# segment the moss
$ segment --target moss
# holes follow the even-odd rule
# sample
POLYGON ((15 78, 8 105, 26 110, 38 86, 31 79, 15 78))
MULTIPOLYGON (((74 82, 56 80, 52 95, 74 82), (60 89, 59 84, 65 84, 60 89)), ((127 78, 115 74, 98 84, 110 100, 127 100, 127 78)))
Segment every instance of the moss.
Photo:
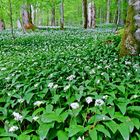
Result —
POLYGON ((119 47, 120 51, 120 56, 130 55, 132 50, 131 51, 132 47, 133 45, 134 49, 133 47, 134 50, 137 45, 137 43, 134 37, 134 33, 136 30, 135 22, 134 20, 135 12, 133 7, 131 6, 129 6, 127 15, 126 24, 123 36, 122 35, 122 39, 118 47, 119 47), (130 46, 131 49, 127 49, 129 48, 130 45, 131 47, 130 46))

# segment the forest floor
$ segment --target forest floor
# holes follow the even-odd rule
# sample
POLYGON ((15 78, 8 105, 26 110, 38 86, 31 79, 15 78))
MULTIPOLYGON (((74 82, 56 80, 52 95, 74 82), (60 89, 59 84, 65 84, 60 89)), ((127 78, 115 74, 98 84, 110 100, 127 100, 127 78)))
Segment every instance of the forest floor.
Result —
POLYGON ((47 137, 50 140, 58 137, 58 140, 71 138, 71 139, 76 140, 80 135, 80 137, 84 136, 85 138, 95 140, 96 136, 101 139, 106 138, 112 138, 116 140, 126 139, 130 137, 138 138, 140 135, 139 107, 140 97, 140 56, 132 57, 128 56, 123 58, 119 58, 117 47, 120 41, 120 37, 110 32, 102 31, 98 30, 94 31, 90 30, 82 30, 72 29, 74 30, 56 31, 52 30, 39 32, 32 32, 25 34, 17 31, 15 40, 10 39, 9 31, 0 34, 0 116, 0 138, 7 136, 7 138, 13 137, 21 139, 26 138, 43 139, 47 137), (14 111, 18 113, 22 116, 18 123, 13 114, 14 111), (18 127, 18 129, 14 131, 14 134, 9 131, 13 125, 18 127), (90 97, 90 102, 87 101, 87 97, 90 97), (73 107, 71 103, 77 103, 73 107), (95 127, 95 129, 90 128, 95 127))

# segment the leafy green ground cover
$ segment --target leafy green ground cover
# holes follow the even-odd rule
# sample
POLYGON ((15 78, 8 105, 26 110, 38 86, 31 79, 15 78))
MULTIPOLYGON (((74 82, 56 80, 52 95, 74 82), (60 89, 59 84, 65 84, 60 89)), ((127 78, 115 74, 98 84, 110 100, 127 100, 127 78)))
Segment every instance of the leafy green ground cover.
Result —
POLYGON ((0 34, 0 140, 7 140, 13 139, 24 140, 52 140, 56 139, 61 140, 80 140, 84 139, 89 140, 130 140, 136 140, 140 138, 140 109, 139 104, 140 100, 140 57, 131 57, 119 58, 116 47, 120 41, 120 37, 115 36, 112 33, 87 31, 80 30, 52 31, 47 31, 49 32, 22 34, 19 31, 16 40, 11 40, 7 32, 0 34))

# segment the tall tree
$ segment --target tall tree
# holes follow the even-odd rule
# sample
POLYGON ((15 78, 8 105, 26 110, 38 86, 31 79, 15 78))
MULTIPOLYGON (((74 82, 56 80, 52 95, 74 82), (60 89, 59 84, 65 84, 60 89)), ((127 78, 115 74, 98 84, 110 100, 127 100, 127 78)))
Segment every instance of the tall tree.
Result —
POLYGON ((140 53, 140 17, 139 13, 140 9, 140 1, 138 0, 129 0, 129 5, 127 14, 126 25, 123 37, 122 38, 120 45, 119 44, 120 50, 120 54, 121 56, 128 55, 136 55, 140 53))
POLYGON ((110 0, 106 0, 107 11, 106 14, 106 23, 109 23, 110 21, 110 0))
POLYGON ((60 7, 60 17, 61 15, 60 20, 60 27, 63 31, 64 27, 64 0, 61 0, 60 7))
MULTIPOLYGON (((3 9, 2 11, 2 5, 0 4, 0 31, 4 30, 5 29, 5 25, 3 17, 3 12, 2 14, 3 9)), ((0 1, 1 4, 3 2, 0 1)))
POLYGON ((83 8, 83 25, 85 29, 87 28, 88 24, 88 19, 87 6, 87 0, 82 0, 83 8))
POLYGON ((52 0, 51 13, 51 26, 55 26, 55 17, 56 13, 55 6, 55 2, 56 1, 52 0))
POLYGON ((22 18, 23 26, 25 30, 30 29, 34 30, 35 28, 35 26, 32 21, 32 15, 31 4, 27 1, 25 5, 22 6, 22 18))

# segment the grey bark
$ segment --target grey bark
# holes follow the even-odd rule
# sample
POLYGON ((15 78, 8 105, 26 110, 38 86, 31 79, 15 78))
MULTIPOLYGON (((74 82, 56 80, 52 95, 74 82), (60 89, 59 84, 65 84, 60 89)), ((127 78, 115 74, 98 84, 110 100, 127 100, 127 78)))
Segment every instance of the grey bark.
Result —
POLYGON ((3 19, 0 19, 0 31, 3 31, 5 28, 5 24, 3 19))
POLYGON ((106 23, 110 23, 110 0, 106 0, 107 8, 106 19, 106 23))
POLYGON ((87 0, 82 0, 83 8, 83 27, 86 29, 88 26, 88 19, 87 6, 87 0))

